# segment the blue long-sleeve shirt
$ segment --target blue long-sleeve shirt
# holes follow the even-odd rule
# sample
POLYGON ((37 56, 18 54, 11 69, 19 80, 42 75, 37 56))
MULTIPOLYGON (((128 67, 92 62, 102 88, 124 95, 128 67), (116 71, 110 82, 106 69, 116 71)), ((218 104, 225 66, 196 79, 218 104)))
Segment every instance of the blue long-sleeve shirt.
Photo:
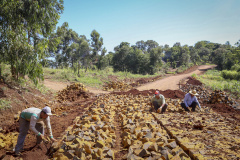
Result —
POLYGON ((187 107, 188 107, 194 102, 196 102, 198 105, 200 109, 201 107, 196 97, 196 96, 191 97, 191 95, 192 94, 188 93, 185 95, 184 102, 186 106, 187 107))

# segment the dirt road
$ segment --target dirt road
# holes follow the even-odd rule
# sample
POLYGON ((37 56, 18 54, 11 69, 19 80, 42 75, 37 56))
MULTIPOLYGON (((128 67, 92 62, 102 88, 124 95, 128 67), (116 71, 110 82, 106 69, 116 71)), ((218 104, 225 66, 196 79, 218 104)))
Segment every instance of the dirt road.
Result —
MULTIPOLYGON (((179 88, 179 81, 185 79, 195 73, 197 75, 202 73, 208 69, 216 67, 212 65, 201 65, 203 66, 199 66, 197 70, 194 71, 187 74, 180 74, 173 76, 168 77, 151 83, 148 83, 136 88, 137 89, 140 91, 152 89, 166 90, 168 89, 175 90, 179 88)), ((54 82, 47 79, 44 80, 44 85, 48 88, 56 92, 57 91, 64 89, 66 86, 70 84, 71 83, 63 82, 54 82)), ((104 91, 89 87, 86 88, 91 92, 95 94, 105 93, 109 93, 111 92, 104 91)))
POLYGON ((201 65, 203 66, 199 66, 197 70, 194 71, 187 74, 182 74, 168 77, 151 83, 146 84, 142 86, 135 88, 138 89, 140 91, 152 89, 165 90, 169 89, 171 90, 175 90, 179 89, 179 85, 178 85, 180 81, 185 79, 193 74, 197 74, 198 75, 209 69, 216 67, 217 66, 211 65, 201 65))

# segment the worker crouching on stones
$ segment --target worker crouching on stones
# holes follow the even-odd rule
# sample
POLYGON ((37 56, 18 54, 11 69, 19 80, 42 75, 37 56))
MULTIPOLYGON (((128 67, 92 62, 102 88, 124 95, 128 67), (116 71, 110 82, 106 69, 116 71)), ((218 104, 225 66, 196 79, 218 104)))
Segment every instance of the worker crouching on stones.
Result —
POLYGON ((155 94, 151 100, 151 107, 155 107, 154 108, 157 113, 164 113, 166 110, 168 105, 165 103, 165 99, 163 95, 159 93, 161 92, 157 91, 156 90, 155 94))
POLYGON ((15 149, 15 155, 18 156, 21 150, 22 151, 23 150, 24 142, 29 129, 33 131, 36 134, 37 138, 37 144, 41 143, 44 138, 44 127, 42 121, 44 122, 48 130, 48 131, 51 141, 55 141, 57 140, 53 138, 50 122, 50 117, 48 116, 52 115, 50 107, 46 106, 41 110, 42 109, 31 107, 33 108, 28 108, 22 111, 20 115, 19 122, 19 134, 17 142, 15 149))
POLYGON ((184 100, 183 104, 182 102, 181 105, 183 109, 184 107, 184 110, 189 112, 189 110, 190 112, 189 107, 191 107, 193 112, 194 112, 197 105, 198 105, 201 110, 201 107, 197 99, 196 95, 198 95, 196 91, 197 90, 191 90, 193 91, 188 91, 190 92, 186 94, 184 100))

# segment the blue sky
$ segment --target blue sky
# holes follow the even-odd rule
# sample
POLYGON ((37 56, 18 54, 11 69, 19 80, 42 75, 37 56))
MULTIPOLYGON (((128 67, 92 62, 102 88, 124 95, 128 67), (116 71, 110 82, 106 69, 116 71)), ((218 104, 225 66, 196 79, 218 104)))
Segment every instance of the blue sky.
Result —
POLYGON ((59 21, 58 26, 61 26, 64 22, 68 22, 70 28, 77 32, 80 35, 85 35, 89 40, 91 32, 95 29, 103 39, 104 45, 108 52, 113 51, 114 47, 118 45, 122 42, 128 42, 132 45, 141 40, 155 40, 159 45, 163 45, 167 44, 171 46, 177 42, 179 42, 183 45, 193 45, 197 42, 203 40, 224 44, 226 41, 230 41, 230 45, 234 45, 240 38, 240 0, 157 0, 64 0, 64 11, 59 21))

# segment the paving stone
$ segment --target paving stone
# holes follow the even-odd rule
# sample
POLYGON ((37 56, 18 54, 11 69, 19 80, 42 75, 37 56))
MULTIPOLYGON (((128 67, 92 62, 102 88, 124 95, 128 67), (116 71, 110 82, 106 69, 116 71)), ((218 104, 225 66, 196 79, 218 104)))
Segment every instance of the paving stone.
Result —
POLYGON ((177 145, 175 141, 172 142, 166 145, 168 148, 173 149, 177 147, 177 145))
POLYGON ((108 157, 112 158, 113 160, 115 158, 114 153, 111 149, 107 152, 108 157))
POLYGON ((105 143, 102 141, 97 141, 95 145, 95 147, 101 148, 105 147, 105 143))
POLYGON ((141 149, 143 150, 139 153, 139 157, 147 157, 151 155, 151 153, 145 149, 141 149))

